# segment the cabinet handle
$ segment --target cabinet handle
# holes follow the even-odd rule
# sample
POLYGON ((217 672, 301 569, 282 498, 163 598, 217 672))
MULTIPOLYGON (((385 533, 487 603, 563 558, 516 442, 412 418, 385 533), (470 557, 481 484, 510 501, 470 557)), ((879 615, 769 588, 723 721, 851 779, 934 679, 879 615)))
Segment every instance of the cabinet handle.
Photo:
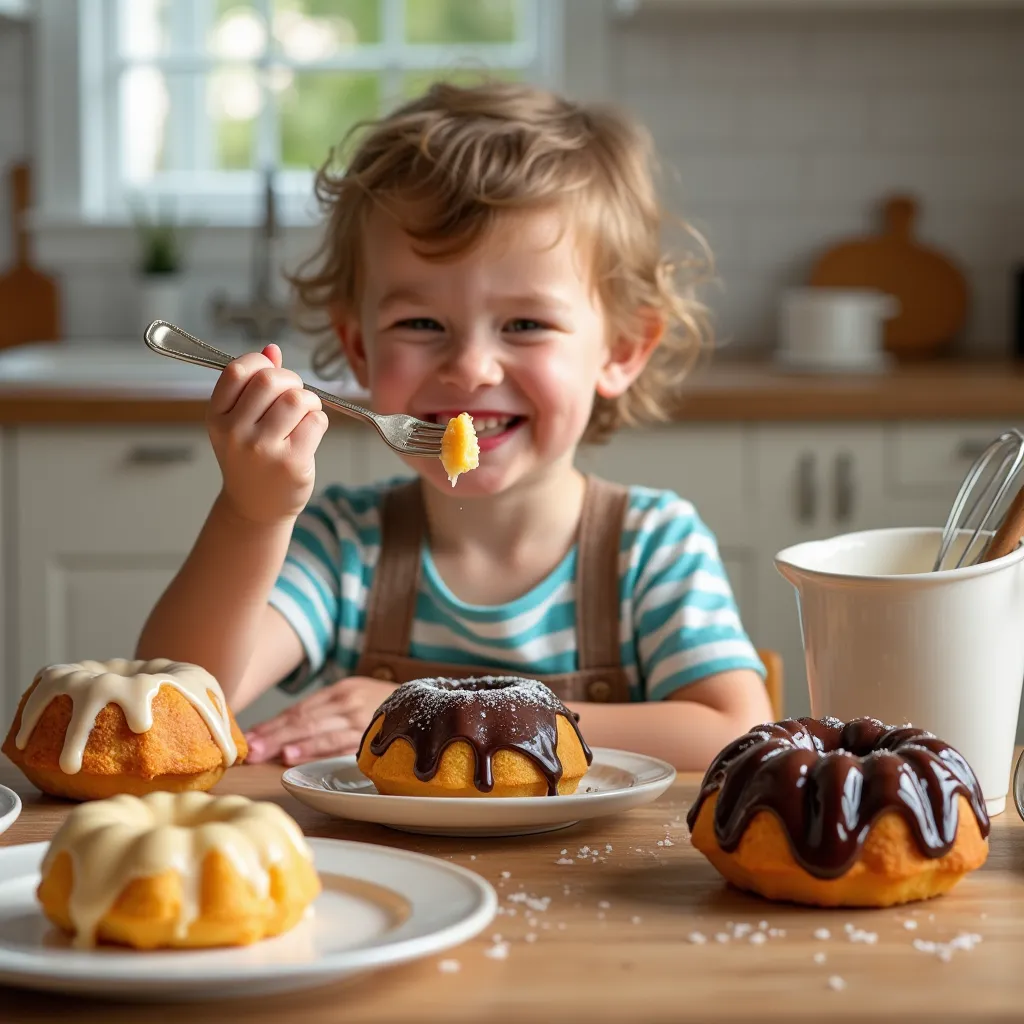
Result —
POLYGON ((845 521, 851 518, 853 512, 855 493, 855 484, 853 474, 853 457, 848 453, 844 452, 837 455, 835 462, 835 513, 837 521, 845 521))
POLYGON ((798 520, 802 523, 810 523, 816 516, 815 456, 811 453, 806 453, 800 457, 798 468, 798 479, 797 510, 798 520))
POLYGON ((196 453, 192 446, 184 445, 139 445, 130 450, 127 456, 127 463, 138 466, 149 466, 179 464, 192 461, 196 453))

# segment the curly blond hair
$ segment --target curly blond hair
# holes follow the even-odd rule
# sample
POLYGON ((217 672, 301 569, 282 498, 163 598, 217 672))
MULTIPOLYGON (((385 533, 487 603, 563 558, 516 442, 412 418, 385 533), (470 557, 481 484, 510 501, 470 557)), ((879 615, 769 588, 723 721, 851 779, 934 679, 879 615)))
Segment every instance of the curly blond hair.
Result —
MULTIPOLYGON (((710 271, 710 255, 703 240, 686 223, 678 222, 699 244, 700 253, 675 263, 662 250, 661 230, 665 216, 655 193, 653 147, 648 132, 613 107, 584 105, 532 86, 487 80, 469 86, 440 82, 380 120, 357 124, 318 170, 314 193, 327 219, 319 247, 289 279, 298 293, 300 326, 313 333, 328 329, 333 318, 353 312, 359 303, 362 237, 369 213, 376 207, 402 217, 402 228, 433 257, 442 258, 469 250, 504 212, 570 206, 575 230, 589 243, 592 278, 615 336, 641 337, 643 317, 653 310, 665 321, 665 332, 640 376, 624 394, 611 400, 597 395, 584 441, 605 441, 618 426, 669 419, 678 399, 681 383, 711 339, 708 311, 692 294, 701 276, 710 271), (358 141, 350 156, 343 151, 358 141), (687 281, 675 280, 685 270, 687 281)), ((316 350, 313 367, 323 376, 331 375, 344 358, 333 336, 316 350)))

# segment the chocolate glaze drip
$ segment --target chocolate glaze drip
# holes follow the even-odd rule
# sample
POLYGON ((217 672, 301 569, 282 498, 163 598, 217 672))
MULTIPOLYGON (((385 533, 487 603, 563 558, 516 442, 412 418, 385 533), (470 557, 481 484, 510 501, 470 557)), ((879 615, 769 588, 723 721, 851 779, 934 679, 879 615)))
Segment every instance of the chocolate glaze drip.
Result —
POLYGON ((557 755, 557 716, 562 715, 573 725, 589 765, 593 755, 576 725, 580 716, 566 708, 549 687, 536 680, 502 676, 460 679, 415 679, 396 688, 377 709, 363 739, 382 715, 385 721, 370 745, 370 752, 380 757, 397 738, 408 740, 415 752, 414 774, 422 781, 428 781, 436 774, 442 753, 451 743, 461 740, 470 744, 475 754, 474 784, 481 792, 489 792, 494 786, 492 759, 499 749, 515 750, 531 759, 547 780, 548 796, 556 796, 563 769, 557 755))
POLYGON ((824 879, 842 876, 855 860, 875 818, 893 809, 903 816, 923 856, 938 859, 951 849, 958 826, 959 794, 968 798, 984 838, 989 834, 990 824, 979 782, 961 753, 929 732, 908 726, 894 728, 869 717, 844 723, 831 717, 819 720, 807 718, 760 725, 724 748, 707 768, 698 797, 686 816, 691 833, 705 799, 718 790, 714 814, 715 836, 724 851, 735 851, 748 824, 759 811, 768 810, 780 820, 795 859, 808 873, 824 879))

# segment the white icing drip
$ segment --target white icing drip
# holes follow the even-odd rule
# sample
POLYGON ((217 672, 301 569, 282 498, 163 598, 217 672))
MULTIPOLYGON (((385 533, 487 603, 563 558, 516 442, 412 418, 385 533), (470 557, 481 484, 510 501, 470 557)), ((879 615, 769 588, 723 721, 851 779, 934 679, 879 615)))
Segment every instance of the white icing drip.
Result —
POLYGON ((237 747, 232 736, 227 703, 217 680, 200 666, 163 659, 145 660, 112 659, 49 666, 39 674, 37 684, 25 703, 15 743, 20 751, 25 748, 42 713, 55 697, 65 694, 72 699, 73 713, 65 735, 59 763, 64 774, 74 774, 81 770, 84 750, 98 714, 110 702, 122 708, 129 728, 136 733, 147 732, 153 726, 152 701, 162 685, 171 686, 185 697, 200 715, 221 751, 225 767, 237 760, 237 747), (217 698, 217 704, 210 697, 211 690, 217 698))
POLYGON ((41 865, 44 876, 62 851, 71 855, 73 875, 68 912, 75 931, 73 945, 84 949, 95 945, 97 926, 130 881, 176 871, 181 878, 181 902, 174 935, 184 939, 200 911, 203 860, 211 850, 220 851, 262 899, 269 895, 269 867, 285 860, 288 847, 310 862, 313 855, 297 823, 275 803, 254 801, 237 795, 215 797, 203 792, 172 793, 157 791, 140 798, 124 794, 75 806, 53 839, 41 865))

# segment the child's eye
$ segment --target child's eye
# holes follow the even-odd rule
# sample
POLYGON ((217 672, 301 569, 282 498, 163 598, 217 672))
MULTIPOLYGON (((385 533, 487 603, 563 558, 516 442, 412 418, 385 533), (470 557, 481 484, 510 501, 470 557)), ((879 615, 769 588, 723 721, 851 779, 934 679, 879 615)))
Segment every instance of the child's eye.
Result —
POLYGON ((545 329, 545 325, 535 320, 522 318, 516 319, 509 322, 506 329, 514 333, 540 331, 545 329))
POLYGON ((416 317, 398 321, 395 325, 396 327, 420 331, 442 331, 443 329, 439 322, 431 318, 423 317, 416 317))

